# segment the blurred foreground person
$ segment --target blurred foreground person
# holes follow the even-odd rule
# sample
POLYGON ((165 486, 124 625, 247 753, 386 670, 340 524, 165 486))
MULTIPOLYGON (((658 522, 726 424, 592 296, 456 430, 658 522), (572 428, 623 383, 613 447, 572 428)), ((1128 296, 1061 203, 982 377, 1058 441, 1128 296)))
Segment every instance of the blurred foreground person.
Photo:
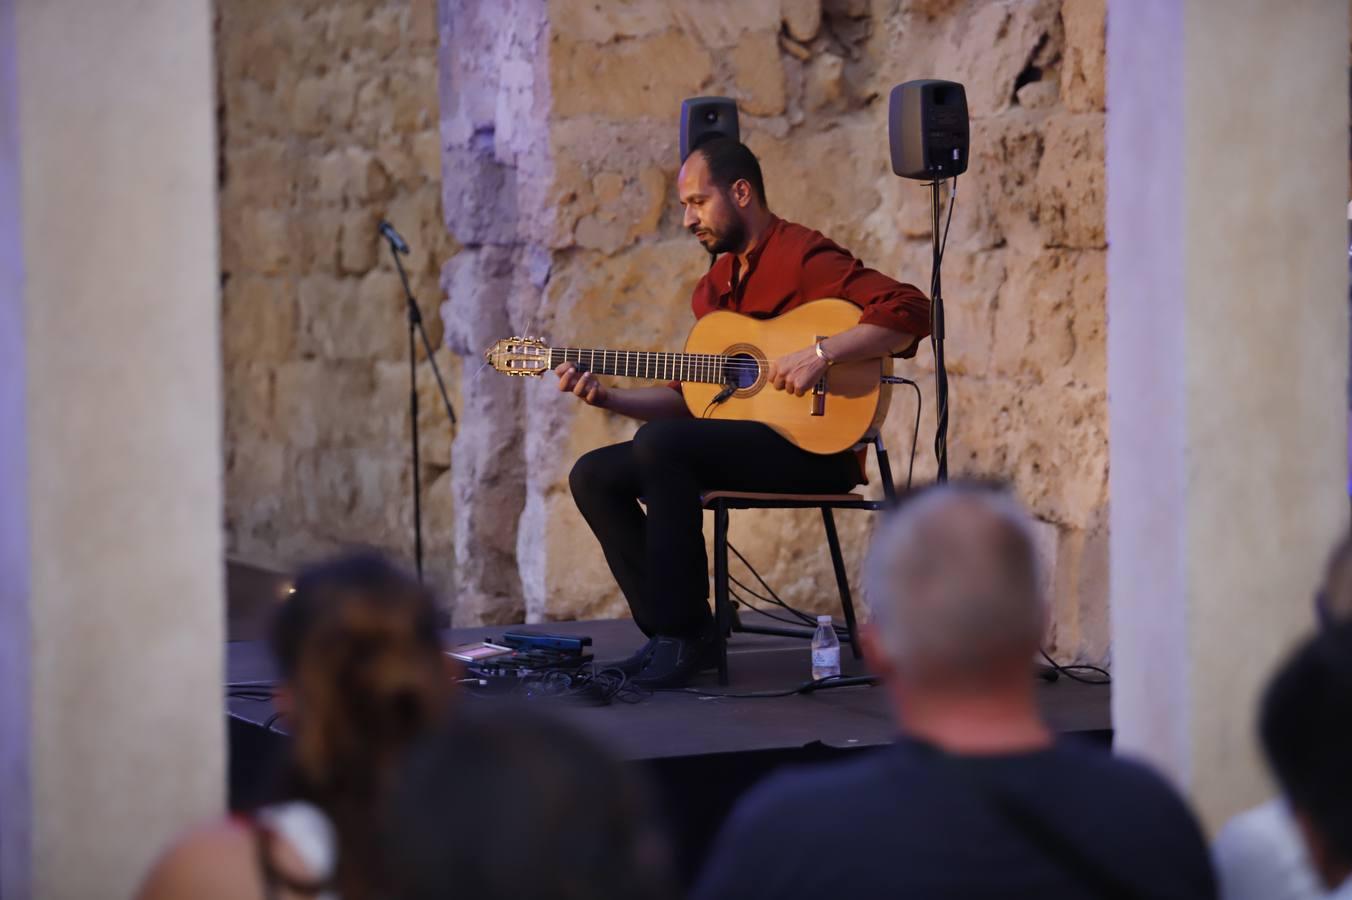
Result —
POLYGON ((948 484, 917 495, 879 528, 865 572, 871 619, 865 639, 871 665, 884 681, 902 732, 896 744, 851 761, 778 775, 751 792, 730 817, 696 891, 696 898, 883 897, 952 898, 1205 898, 1215 896, 1206 847, 1197 824, 1179 797, 1150 769, 1056 739, 1039 716, 1031 666, 1047 621, 1028 518, 1011 498, 986 485, 948 484))
MULTIPOLYGON (((1268 802, 1239 814, 1228 821, 1218 834, 1212 850, 1222 898, 1226 900, 1311 900, 1328 896, 1314 867, 1287 797, 1279 796, 1268 802)), ((1348 537, 1332 552, 1315 605, 1315 615, 1322 628, 1328 628, 1340 622, 1352 621, 1352 537, 1348 537)))
POLYGON ((384 836, 393 900, 438 900, 459 897, 481 900, 658 900, 673 897, 667 844, 654 823, 645 789, 616 761, 568 726, 529 710, 498 707, 491 712, 462 710, 452 728, 441 732, 411 753, 391 796, 384 836))
POLYGON ((339 559, 304 573, 274 619, 271 645, 283 684, 276 703, 289 720, 291 739, 281 802, 256 810, 252 815, 208 825, 186 835, 155 865, 139 895, 142 900, 169 898, 277 898, 314 897, 358 900, 385 895, 384 866, 379 856, 376 821, 394 768, 409 745, 445 718, 451 680, 440 643, 434 601, 424 588, 377 555, 364 554, 339 559))
POLYGON ((1260 728, 1264 750, 1288 801, 1309 858, 1323 888, 1333 892, 1324 896, 1352 899, 1352 621, 1331 626, 1299 649, 1275 676, 1263 699, 1260 728))

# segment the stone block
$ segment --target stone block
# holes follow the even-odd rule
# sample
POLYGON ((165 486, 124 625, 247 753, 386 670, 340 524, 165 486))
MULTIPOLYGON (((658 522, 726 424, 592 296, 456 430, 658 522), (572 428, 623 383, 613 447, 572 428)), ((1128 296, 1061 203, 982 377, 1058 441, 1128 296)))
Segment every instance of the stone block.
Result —
POLYGON ((294 457, 290 502, 297 503, 306 526, 322 538, 342 543, 394 547, 409 546, 411 542, 409 487, 411 478, 408 461, 401 455, 349 448, 319 448, 297 452, 294 457))
POLYGON ((1060 70, 1060 92, 1067 110, 1073 112, 1101 112, 1105 110, 1105 0, 1063 0, 1061 14, 1065 36, 1064 58, 1060 70))
POLYGON ((350 147, 345 149, 331 151, 320 158, 316 164, 317 181, 315 199, 322 202, 338 202, 365 203, 384 199, 388 194, 390 183, 388 175, 379 159, 364 149, 350 147))
POLYGON ((442 148, 440 137, 436 129, 430 129, 415 134, 410 138, 411 152, 419 173, 423 179, 440 182, 441 178, 442 148))
MULTIPOLYGON (((1031 253, 1039 252, 1045 241, 1045 232, 1038 220, 1039 200, 1037 181, 1044 154, 1044 137, 1038 123, 1016 115, 972 120, 971 137, 972 155, 968 173, 960 178, 959 204, 951 237, 952 246, 968 250, 988 249, 1006 244, 1031 253)), ((913 209, 914 215, 928 214, 928 202, 921 209, 913 209)))
POLYGON ((953 472, 1001 477, 1010 480, 1021 500, 1040 518, 1063 525, 1085 528, 1107 498, 1107 438, 1106 397, 1102 388, 1082 386, 1068 381, 1037 382, 1027 378, 992 380, 958 377, 950 382, 951 427, 949 444, 950 464, 953 472))
POLYGON ((760 157, 769 205, 779 215, 818 230, 850 249, 856 250, 863 235, 862 220, 879 205, 881 198, 878 186, 885 176, 891 178, 885 153, 860 153, 860 147, 878 147, 880 139, 877 130, 867 121, 850 121, 827 131, 803 134, 791 141, 777 140, 754 133, 745 136, 748 146, 760 157), (831 179, 820 177, 823 169, 830 169, 831 179))
POLYGON ((950 78, 965 85, 970 115, 978 118, 997 114, 1009 108, 1014 97, 1016 80, 1043 41, 1056 32, 1059 4, 1053 0, 1029 0, 1018 3, 978 3, 970 16, 955 16, 950 19, 946 48, 939 58, 946 60, 950 78))
POLYGON ((248 208, 241 211, 237 220, 239 224, 234 236, 238 244, 239 264, 262 274, 277 275, 286 271, 299 254, 297 237, 292 217, 289 213, 281 210, 262 208, 248 208))
POLYGON ((406 35, 412 46, 427 49, 433 49, 438 45, 439 29, 435 0, 411 0, 406 23, 406 35))
POLYGON ((332 273, 337 270, 339 247, 341 235, 342 213, 339 207, 307 207, 296 210, 292 217, 299 252, 294 269, 298 274, 308 274, 317 272, 332 273))
POLYGON ((231 364, 247 361, 278 363, 286 359, 294 352, 296 341, 296 303, 293 290, 286 278, 243 274, 226 279, 222 292, 222 346, 224 358, 231 364))
MULTIPOLYGON (((683 32, 675 29, 631 40, 603 49, 593 44, 568 42, 555 35, 549 47, 549 75, 554 101, 554 116, 563 117, 588 115, 611 119, 655 117, 665 119, 675 114, 683 99, 700 93, 712 74, 712 59, 702 45, 683 32)), ((742 4, 727 4, 732 9, 742 4)))
POLYGON ((775 116, 784 112, 786 103, 784 66, 781 60, 778 36, 775 32, 759 31, 745 34, 730 50, 740 110, 746 114, 756 116, 775 116))
POLYGON ((398 92, 387 73, 366 77, 357 87, 353 117, 352 136, 357 141, 368 146, 382 140, 388 140, 396 136, 394 102, 394 98, 398 92))
POLYGON ((444 158, 443 204, 447 228, 457 241, 465 245, 514 243, 517 235, 518 220, 515 171, 497 161, 492 155, 474 150, 456 148, 447 151, 444 158))
POLYGON ((337 362, 326 360, 306 359, 285 363, 277 368, 275 388, 276 418, 291 447, 308 450, 318 447, 357 447, 370 444, 379 410, 375 405, 376 393, 371 364, 363 362, 337 362))
POLYGON ((226 156, 223 168, 222 203, 254 208, 267 207, 284 210, 295 200, 298 174, 294 159, 283 141, 271 139, 258 139, 231 150, 226 156))
POLYGON ((1037 176, 1038 215, 1047 247, 1106 248, 1104 173, 1104 116, 1096 114, 1058 116, 1048 120, 1045 135, 1045 154, 1037 176))
POLYGON ((1003 251, 991 251, 946 259, 943 288, 946 326, 946 364, 950 374, 984 376, 988 371, 995 334, 997 301, 1006 276, 1003 251))
POLYGON ((1070 381, 1103 389, 1106 382, 1105 276, 1103 251, 1062 251, 1049 251, 1037 257, 1020 257, 1000 291, 993 359, 995 373, 1007 377, 1023 375, 1046 381, 1070 381))
POLYGON ((349 70, 341 70, 336 73, 303 77, 299 80, 291 97, 290 124, 297 133, 315 138, 331 131, 341 131, 350 127, 356 104, 358 85, 355 73, 349 70))
POLYGON ((300 349, 304 355, 331 360, 399 359, 406 341, 404 326, 404 301, 397 275, 376 268, 359 280, 317 274, 302 278, 299 283, 300 349))
POLYGON ((567 40, 604 44, 616 39, 642 37, 666 30, 674 24, 672 5, 641 0, 611 0, 605 3, 594 0, 550 0, 548 7, 550 26, 554 33, 567 40))
POLYGON ((781 17, 780 0, 738 0, 730 3, 723 0, 688 0, 682 3, 672 5, 673 14, 678 24, 705 47, 722 48, 735 46, 750 32, 779 32, 781 17))
POLYGON ((824 110, 840 110, 845 104, 847 87, 844 76, 845 60, 841 57, 831 53, 823 53, 811 60, 804 68, 803 107, 810 112, 820 112, 824 110))
POLYGON ((784 26, 790 37, 803 44, 810 42, 820 32, 822 21, 822 0, 782 0, 781 11, 784 26))
POLYGON ((338 247, 338 270, 345 275, 363 275, 375 266, 381 242, 377 230, 378 216, 371 210, 358 210, 342 213, 339 222, 338 247))
POLYGON ((439 104, 435 60, 431 58, 414 58, 389 82, 393 88, 387 100, 391 108, 392 118, 391 126, 396 133, 409 134, 434 128, 439 120, 439 104))
POLYGON ((279 436, 274 415, 274 367, 267 363, 239 361, 226 366, 223 375, 223 399, 225 430, 227 436, 248 435, 261 438, 279 436))

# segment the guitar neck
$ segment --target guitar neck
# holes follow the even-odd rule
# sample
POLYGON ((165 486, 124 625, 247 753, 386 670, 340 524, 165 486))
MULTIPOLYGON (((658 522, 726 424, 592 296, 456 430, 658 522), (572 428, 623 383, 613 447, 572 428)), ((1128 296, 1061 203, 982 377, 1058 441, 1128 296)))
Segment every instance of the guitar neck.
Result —
POLYGON ((581 368, 594 373, 646 379, 718 384, 724 384, 727 378, 727 364, 731 357, 723 355, 575 348, 549 348, 549 368, 554 368, 566 361, 574 362, 581 368))

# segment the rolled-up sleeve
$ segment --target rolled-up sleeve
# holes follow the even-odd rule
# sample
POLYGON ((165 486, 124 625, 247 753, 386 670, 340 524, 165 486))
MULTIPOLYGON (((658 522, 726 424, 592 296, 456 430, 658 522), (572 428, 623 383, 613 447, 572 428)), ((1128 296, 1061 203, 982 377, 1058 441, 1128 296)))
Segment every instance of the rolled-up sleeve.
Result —
POLYGON ((824 241, 808 249, 803 262, 801 290, 806 297, 815 299, 833 297, 849 300, 862 308, 860 323, 880 326, 917 338, 900 355, 907 357, 913 356, 919 339, 930 334, 930 301, 917 287, 895 280, 865 265, 831 241, 824 241))

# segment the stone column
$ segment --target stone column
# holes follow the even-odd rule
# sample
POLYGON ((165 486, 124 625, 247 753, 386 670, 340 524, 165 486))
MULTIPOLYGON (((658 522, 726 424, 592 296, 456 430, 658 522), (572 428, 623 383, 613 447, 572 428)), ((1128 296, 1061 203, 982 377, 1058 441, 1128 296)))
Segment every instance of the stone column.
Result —
POLYGON ((1345 214, 1348 172, 1347 3, 1275 4, 1252 0, 1220 4, 1202 0, 1112 0, 1108 19, 1108 336, 1111 457, 1111 614, 1114 673, 1113 713, 1118 750, 1144 755, 1165 769, 1190 795, 1208 827, 1271 794, 1254 738, 1255 702, 1277 659, 1312 625, 1311 597, 1327 553, 1347 524, 1345 387, 1348 370, 1348 281, 1345 214))
POLYGON ((62 0, 3 0, 0 4, 0 894, 7 898, 128 897, 169 837, 191 821, 220 812, 224 796, 224 762, 220 417, 211 6, 206 0, 120 0, 91 4, 62 0))

